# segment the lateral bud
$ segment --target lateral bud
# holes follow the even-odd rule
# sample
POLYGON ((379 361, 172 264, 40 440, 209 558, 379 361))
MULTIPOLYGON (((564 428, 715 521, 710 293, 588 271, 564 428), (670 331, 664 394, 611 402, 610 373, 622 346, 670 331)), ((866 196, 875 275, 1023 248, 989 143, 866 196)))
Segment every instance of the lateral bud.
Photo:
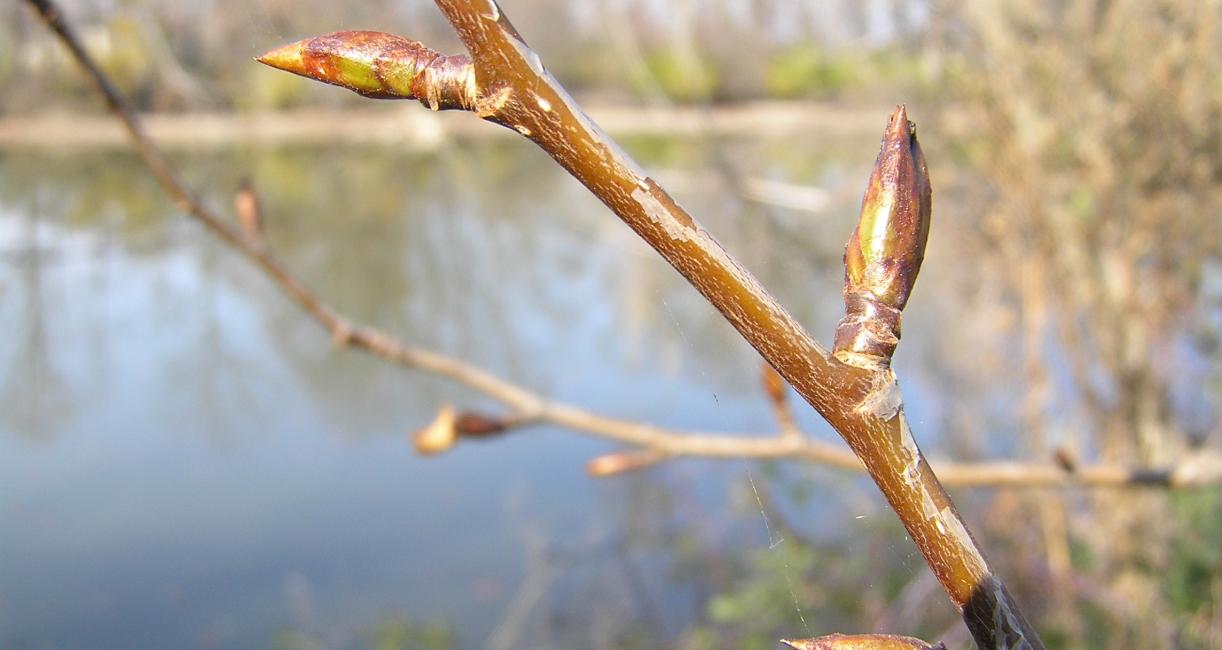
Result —
POLYGON ((255 60, 266 65, 312 79, 346 88, 367 97, 383 99, 416 99, 433 110, 461 109, 472 110, 477 96, 474 68, 468 55, 443 55, 418 42, 390 34, 373 31, 339 31, 289 44, 265 53, 255 60))
POLYGON ((261 203, 251 181, 247 178, 243 178, 240 183, 239 188, 234 198, 234 208, 241 226, 243 234, 248 241, 255 244, 262 244, 263 225, 261 203))
POLYGON ((503 418, 473 411, 465 411, 457 414, 454 425, 459 435, 466 437, 488 437, 504 433, 511 425, 503 418))
POLYGON ((859 221, 845 248, 844 315, 837 328, 833 352, 838 359, 847 364, 873 369, 887 368, 900 338, 901 312, 909 298, 923 259, 931 219, 931 191, 925 159, 916 136, 914 124, 908 120, 905 106, 900 104, 892 114, 863 199, 859 221))
POLYGON ((417 452, 423 455, 434 455, 442 453, 452 448, 456 442, 459 434, 456 424, 456 414, 454 410, 449 404, 445 404, 439 410, 433 422, 413 434, 414 445, 417 452))

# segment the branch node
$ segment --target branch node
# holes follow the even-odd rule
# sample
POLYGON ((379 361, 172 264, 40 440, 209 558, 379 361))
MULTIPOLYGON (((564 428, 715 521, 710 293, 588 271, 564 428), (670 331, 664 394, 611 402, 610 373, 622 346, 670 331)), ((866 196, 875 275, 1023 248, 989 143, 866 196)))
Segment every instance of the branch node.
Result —
POLYGON ((353 326, 346 319, 338 318, 334 323, 331 329, 332 339, 333 345, 338 348, 346 348, 352 344, 355 333, 353 326))
POLYGON ((857 406, 856 411, 862 414, 888 421, 895 417, 903 407, 903 398, 895 373, 888 369, 874 374, 871 379, 871 385, 870 389, 857 406))

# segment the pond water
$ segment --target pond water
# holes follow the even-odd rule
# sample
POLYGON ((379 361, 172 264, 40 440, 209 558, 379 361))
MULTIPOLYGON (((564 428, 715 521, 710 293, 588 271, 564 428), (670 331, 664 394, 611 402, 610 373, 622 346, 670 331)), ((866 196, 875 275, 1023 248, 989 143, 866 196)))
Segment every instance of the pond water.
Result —
MULTIPOLYGON (((443 402, 495 412, 498 405, 453 384, 333 346, 328 336, 245 261, 174 210, 134 157, 118 152, 54 153, 0 152, 0 441, 0 648, 363 647, 412 623, 448 628, 452 647, 597 647, 629 635, 668 642, 703 615, 707 588, 676 565, 683 541, 764 551, 778 540, 745 490, 788 472, 814 478, 827 493, 816 499, 783 499, 780 507, 822 537, 889 516, 870 484, 843 472, 739 462, 680 461, 634 476, 598 481, 583 474, 584 463, 615 445, 541 426, 426 459, 414 455, 408 433, 428 422, 443 402)), ((225 212, 241 177, 253 178, 265 205, 268 241, 281 257, 338 310, 416 344, 467 360, 539 392, 595 411, 680 428, 767 433, 776 428, 759 386, 759 359, 701 298, 598 203, 539 152, 518 141, 460 144, 430 152, 334 147, 198 152, 173 156, 192 186, 225 212)), ((877 139, 822 136, 775 142, 701 143, 633 140, 624 144, 821 339, 828 340, 839 314, 840 255, 877 139), (713 170, 727 159, 759 176, 833 189, 827 208, 813 215, 745 203, 713 170)), ((917 424, 937 417, 917 354, 901 351, 900 366, 917 424)), ((870 548, 919 575, 924 566, 893 526, 870 548)), ((797 406, 800 421, 814 437, 836 439, 818 417, 797 406)), ((931 335, 931 317, 914 316, 910 336, 931 335)))

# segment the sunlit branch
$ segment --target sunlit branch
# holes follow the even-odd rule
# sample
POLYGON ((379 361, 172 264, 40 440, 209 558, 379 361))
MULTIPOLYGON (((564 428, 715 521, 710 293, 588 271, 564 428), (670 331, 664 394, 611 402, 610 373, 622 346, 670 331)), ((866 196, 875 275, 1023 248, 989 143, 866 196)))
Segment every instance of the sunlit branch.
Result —
MULTIPOLYGON (((994 572, 920 450, 906 421, 899 384, 887 365, 899 328, 899 314, 916 274, 928 226, 929 188, 915 135, 901 106, 892 117, 880 162, 890 170, 871 179, 870 192, 898 193, 892 211, 885 196, 877 203, 868 196, 862 210, 879 226, 903 228, 904 233, 878 247, 862 245, 861 254, 848 260, 849 299, 867 293, 885 310, 866 305, 847 336, 837 336, 837 358, 816 342, 758 281, 655 181, 594 124, 549 73, 494 0, 436 0, 438 6, 459 35, 471 58, 445 57, 405 38, 343 32, 301 41, 263 55, 262 62, 366 94, 418 99, 431 108, 467 109, 486 120, 511 128, 536 143, 684 276, 847 442, 895 511, 981 647, 1042 647, 1042 643, 994 572), (439 58, 458 62, 431 87, 424 74, 439 58), (884 266, 899 265, 898 276, 886 276, 884 266), (872 321, 878 315, 891 317, 886 325, 872 321), (407 54, 395 64, 391 50, 407 54), (437 96, 454 97, 453 102, 436 101, 437 96), (865 335, 879 333, 877 345, 865 335)), ((801 444, 793 435, 783 437, 787 444, 801 444)))

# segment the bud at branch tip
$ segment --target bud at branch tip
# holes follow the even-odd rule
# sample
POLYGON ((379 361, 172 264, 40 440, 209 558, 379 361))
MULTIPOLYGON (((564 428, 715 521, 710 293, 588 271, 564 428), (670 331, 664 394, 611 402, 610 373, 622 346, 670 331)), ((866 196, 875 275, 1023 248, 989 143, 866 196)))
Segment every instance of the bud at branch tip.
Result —
POLYGON ((364 96, 381 99, 417 99, 433 110, 454 109, 472 109, 477 95, 473 65, 467 55, 442 55, 418 42, 390 34, 372 31, 341 31, 295 42, 267 52, 255 60, 265 65, 322 82, 346 88, 364 96))
POLYGON ((837 328, 833 353, 844 363, 879 370, 888 367, 900 337, 901 312, 909 298, 923 259, 931 219, 931 191, 925 159, 916 136, 915 125, 909 121, 905 106, 899 105, 891 116, 863 200, 859 221, 846 246, 844 255, 845 271, 844 288, 845 314, 837 328))

